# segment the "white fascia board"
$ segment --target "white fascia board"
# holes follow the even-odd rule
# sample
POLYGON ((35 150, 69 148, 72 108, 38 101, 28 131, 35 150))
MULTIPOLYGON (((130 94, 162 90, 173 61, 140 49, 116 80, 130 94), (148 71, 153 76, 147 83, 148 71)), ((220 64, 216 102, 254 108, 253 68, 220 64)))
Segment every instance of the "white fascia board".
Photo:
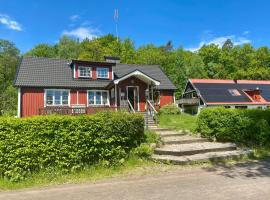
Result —
POLYGON ((119 82, 128 78, 132 76, 137 76, 135 75, 140 76, 141 76, 145 78, 150 80, 151 81, 156 85, 158 85, 156 86, 160 85, 160 82, 155 80, 143 73, 137 70, 124 76, 114 81, 114 84, 118 84, 119 82))

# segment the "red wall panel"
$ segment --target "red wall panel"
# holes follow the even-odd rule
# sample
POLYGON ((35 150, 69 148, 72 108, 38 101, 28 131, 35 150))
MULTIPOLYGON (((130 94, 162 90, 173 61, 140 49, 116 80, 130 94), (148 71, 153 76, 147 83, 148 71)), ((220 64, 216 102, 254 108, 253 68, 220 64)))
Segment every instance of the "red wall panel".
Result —
POLYGON ((76 104, 77 104, 77 90, 71 90, 70 93, 70 103, 71 105, 76 104))
POLYGON ((37 115, 39 114, 39 108, 43 108, 44 106, 44 89, 28 88, 21 88, 21 116, 23 117, 27 117, 37 115))
POLYGON ((174 103, 173 95, 173 91, 169 90, 161 90, 160 93, 160 107, 161 107, 165 105, 174 103))
POLYGON ((78 101, 79 99, 79 104, 83 104, 87 106, 87 90, 80 90, 79 92, 78 101))

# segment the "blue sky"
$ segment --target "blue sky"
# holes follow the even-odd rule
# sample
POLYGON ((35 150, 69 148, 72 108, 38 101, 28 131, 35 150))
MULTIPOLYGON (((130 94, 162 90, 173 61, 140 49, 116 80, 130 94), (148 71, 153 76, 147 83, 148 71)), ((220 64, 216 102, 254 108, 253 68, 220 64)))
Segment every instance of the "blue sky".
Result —
POLYGON ((41 43, 55 44, 61 35, 65 34, 79 38, 100 36, 110 33, 115 33, 115 27, 113 17, 116 7, 119 11, 119 35, 124 38, 128 37, 132 39, 137 47, 143 44, 152 43, 159 45, 165 44, 167 41, 172 40, 175 47, 183 46, 185 49, 195 50, 204 44, 212 42, 221 45, 227 38, 231 38, 236 44, 250 43, 256 47, 265 46, 270 46, 270 28, 269 24, 270 14, 269 10, 270 6, 270 1, 262 0, 180 0, 147 0, 97 0, 88 1, 84 0, 68 0, 64 1, 56 0, 26 0, 22 1, 18 0, 0 0, 0 38, 10 40, 14 42, 22 52, 29 50, 35 45, 41 43))

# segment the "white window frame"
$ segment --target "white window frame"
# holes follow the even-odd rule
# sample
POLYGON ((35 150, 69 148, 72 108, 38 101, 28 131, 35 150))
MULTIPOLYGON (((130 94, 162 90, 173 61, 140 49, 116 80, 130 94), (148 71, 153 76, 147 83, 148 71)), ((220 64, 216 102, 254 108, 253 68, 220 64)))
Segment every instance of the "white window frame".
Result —
POLYGON ((88 108, 90 106, 102 106, 107 105, 105 106, 110 106, 110 100, 109 91, 107 90, 87 90, 87 104, 88 108), (107 94, 107 103, 105 104, 100 104, 96 104, 96 92, 101 92, 101 103, 103 102, 103 99, 102 92, 106 92, 107 94), (94 92, 94 104, 89 104, 89 92, 94 92))
POLYGON ((70 106, 70 89, 45 89, 44 96, 44 107, 63 106, 70 106), (64 91, 68 92, 68 104, 62 104, 62 95, 60 98, 61 104, 54 104, 55 99, 54 99, 55 97, 53 96, 53 104, 51 105, 47 105, 47 92, 50 91, 57 91, 64 92, 64 91))
POLYGON ((92 76, 92 67, 86 66, 78 66, 78 77, 81 78, 91 78, 92 76), (90 69, 90 73, 89 76, 81 76, 80 73, 80 69, 85 69, 86 68, 90 69))
POLYGON ((96 70, 97 78, 104 79, 109 79, 109 68, 105 67, 97 67, 96 70), (100 77, 98 71, 99 69, 102 70, 106 69, 108 71, 107 76, 108 77, 100 77))

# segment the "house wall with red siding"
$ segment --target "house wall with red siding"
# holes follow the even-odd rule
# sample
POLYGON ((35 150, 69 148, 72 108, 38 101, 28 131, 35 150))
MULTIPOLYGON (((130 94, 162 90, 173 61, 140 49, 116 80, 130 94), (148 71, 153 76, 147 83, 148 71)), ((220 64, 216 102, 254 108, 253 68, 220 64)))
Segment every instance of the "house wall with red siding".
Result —
POLYGON ((78 98, 79 104, 83 104, 87 106, 87 90, 79 90, 79 91, 78 95, 79 93, 78 98))
POLYGON ((70 92, 70 104, 73 105, 78 104, 87 106, 87 90, 80 90, 72 89, 70 92))
POLYGON ((160 107, 164 106, 165 105, 174 103, 173 91, 169 90, 161 90, 160 93, 160 107))
POLYGON ((27 117, 37 115, 39 114, 39 108, 43 108, 44 106, 44 89, 34 88, 21 88, 21 116, 23 117, 27 117))

